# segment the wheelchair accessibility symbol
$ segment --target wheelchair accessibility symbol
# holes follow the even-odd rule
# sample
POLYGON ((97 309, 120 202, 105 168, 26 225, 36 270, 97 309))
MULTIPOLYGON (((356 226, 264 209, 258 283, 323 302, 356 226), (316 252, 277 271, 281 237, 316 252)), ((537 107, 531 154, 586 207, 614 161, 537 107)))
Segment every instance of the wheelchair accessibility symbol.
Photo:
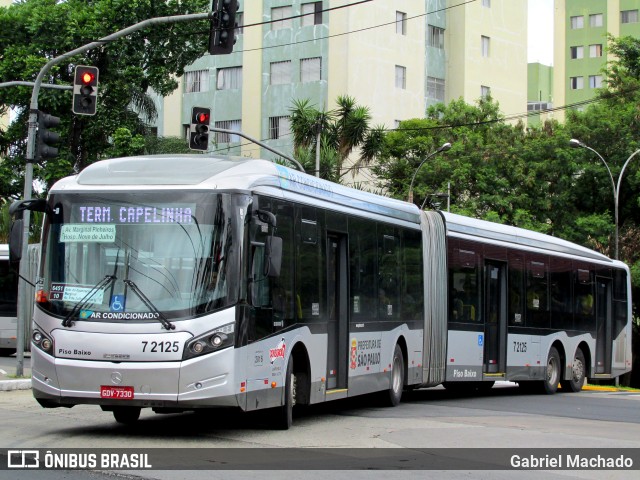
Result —
POLYGON ((124 311, 124 306, 125 300, 124 295, 113 295, 111 298, 110 307, 110 311, 115 312, 120 312, 124 311))

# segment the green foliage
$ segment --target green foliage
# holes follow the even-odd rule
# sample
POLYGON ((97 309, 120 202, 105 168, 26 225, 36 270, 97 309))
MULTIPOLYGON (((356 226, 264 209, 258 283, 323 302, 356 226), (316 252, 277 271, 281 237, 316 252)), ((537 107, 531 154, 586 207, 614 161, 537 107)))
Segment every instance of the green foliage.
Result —
POLYGON ((149 154, 184 154, 193 153, 189 148, 187 143, 184 138, 178 137, 159 137, 152 135, 145 136, 145 152, 149 154))
POLYGON ((347 173, 344 169, 344 162, 356 148, 360 148, 360 154, 353 167, 354 171, 371 162, 379 150, 384 137, 384 126, 370 127, 371 116, 369 108, 357 105, 355 98, 348 96, 339 96, 336 101, 337 108, 329 112, 317 110, 308 99, 293 101, 290 111, 290 119, 294 142, 294 155, 308 173, 315 174, 315 150, 318 128, 321 132, 321 144, 320 177, 334 181, 338 181, 347 173))
MULTIPOLYGON (((107 150, 111 156, 122 148, 130 152, 140 152, 140 136, 147 133, 147 122, 156 116, 155 107, 148 94, 150 87, 161 95, 170 94, 177 86, 176 77, 183 74, 184 68, 207 52, 208 26, 206 20, 147 28, 79 55, 54 67, 45 78, 46 83, 72 85, 75 64, 95 65, 100 68, 97 115, 89 117, 71 115, 71 92, 42 88, 39 97, 39 109, 61 118, 60 132, 62 136, 59 157, 34 167, 35 178, 46 188, 61 177, 77 171, 102 157, 107 150), (133 135, 127 146, 112 144, 111 139, 119 140, 116 130, 120 128, 128 130, 133 135)), ((146 19, 155 17, 190 13, 207 12, 212 2, 204 0, 96 0, 89 2, 82 0, 25 0, 0 9, 0 82, 16 80, 33 81, 46 61, 146 19)), ((22 189, 26 140, 27 113, 32 89, 28 87, 0 88, 0 106, 18 109, 18 117, 5 132, 0 133, 0 148, 11 153, 2 162, 2 179, 0 183, 0 195, 17 197, 22 189)))
POLYGON ((141 134, 132 135, 129 129, 122 127, 116 130, 113 136, 112 145, 105 153, 105 158, 113 158, 138 155, 144 152, 145 140, 141 134))

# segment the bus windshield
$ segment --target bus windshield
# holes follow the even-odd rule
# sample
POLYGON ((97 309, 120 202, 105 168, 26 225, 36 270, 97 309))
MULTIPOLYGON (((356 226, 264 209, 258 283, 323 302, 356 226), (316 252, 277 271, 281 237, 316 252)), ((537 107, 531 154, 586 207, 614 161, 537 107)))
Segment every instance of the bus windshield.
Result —
POLYGON ((158 312, 170 319, 188 318, 232 305, 237 301, 239 262, 234 244, 243 235, 236 230, 243 225, 237 221, 237 211, 232 207, 233 197, 228 194, 160 191, 162 192, 56 194, 50 196, 43 234, 42 268, 36 295, 36 302, 49 313, 74 320, 101 321, 152 321, 158 318, 158 312))

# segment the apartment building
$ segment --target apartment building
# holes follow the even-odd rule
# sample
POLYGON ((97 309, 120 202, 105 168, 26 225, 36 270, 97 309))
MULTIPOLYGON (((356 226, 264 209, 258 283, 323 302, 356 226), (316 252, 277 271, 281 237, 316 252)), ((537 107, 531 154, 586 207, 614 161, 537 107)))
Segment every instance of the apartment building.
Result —
MULTIPOLYGON (((393 129, 402 120, 423 116, 428 105, 461 97, 471 103, 488 94, 498 101, 504 114, 524 113, 527 103, 527 0, 482 0, 466 3, 455 0, 381 0, 353 5, 354 0, 241 0, 238 14, 239 28, 233 54, 201 57, 188 68, 182 80, 180 115, 167 114, 167 106, 162 108, 160 135, 177 130, 186 137, 192 106, 212 107, 212 125, 232 130, 240 130, 288 153, 293 150, 288 117, 293 99, 309 99, 317 108, 331 110, 338 95, 349 95, 372 110, 372 125, 382 124, 393 129)), ((273 156, 235 135, 218 134, 211 137, 210 150, 255 156, 273 156)))
POLYGON ((576 105, 576 108, 582 108, 581 102, 594 98, 597 88, 601 87, 603 79, 602 69, 611 58, 607 51, 607 33, 617 37, 622 36, 640 36, 640 0, 555 0, 555 14, 554 35, 555 39, 554 56, 554 106, 576 105))
POLYGON ((538 126, 547 119, 553 118, 553 112, 545 112, 553 108, 553 80, 554 68, 537 62, 528 64, 527 96, 528 100, 527 109, 528 113, 527 122, 528 126, 538 126))

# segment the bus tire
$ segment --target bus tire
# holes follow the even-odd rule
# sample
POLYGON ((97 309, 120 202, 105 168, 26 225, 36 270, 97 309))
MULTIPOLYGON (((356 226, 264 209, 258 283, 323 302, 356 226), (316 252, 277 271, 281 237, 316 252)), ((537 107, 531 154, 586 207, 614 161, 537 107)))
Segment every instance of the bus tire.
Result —
POLYGON ((402 350, 398 344, 396 344, 394 351, 392 362, 390 387, 387 393, 387 402, 389 406, 396 406, 400 403, 404 387, 404 359, 402 350))
POLYGON ((584 354, 579 347, 576 351, 574 359, 572 363, 571 376, 568 380, 561 380, 562 390, 568 392, 577 392, 581 391, 586 375, 586 367, 584 354))
POLYGON ((294 372, 293 357, 290 357, 287 367, 285 380, 284 393, 284 404, 280 407, 277 408, 277 413, 275 417, 275 427, 280 430, 287 430, 292 426, 293 420, 293 407, 295 404, 295 377, 294 372))
POLYGON ((557 391, 561 375, 561 363, 560 356, 556 348, 552 346, 549 351, 544 380, 542 382, 542 393, 553 394, 557 391))
POLYGON ((136 422, 139 418, 141 411, 141 407, 117 407, 113 409, 113 414, 116 421, 121 424, 130 425, 136 422))

